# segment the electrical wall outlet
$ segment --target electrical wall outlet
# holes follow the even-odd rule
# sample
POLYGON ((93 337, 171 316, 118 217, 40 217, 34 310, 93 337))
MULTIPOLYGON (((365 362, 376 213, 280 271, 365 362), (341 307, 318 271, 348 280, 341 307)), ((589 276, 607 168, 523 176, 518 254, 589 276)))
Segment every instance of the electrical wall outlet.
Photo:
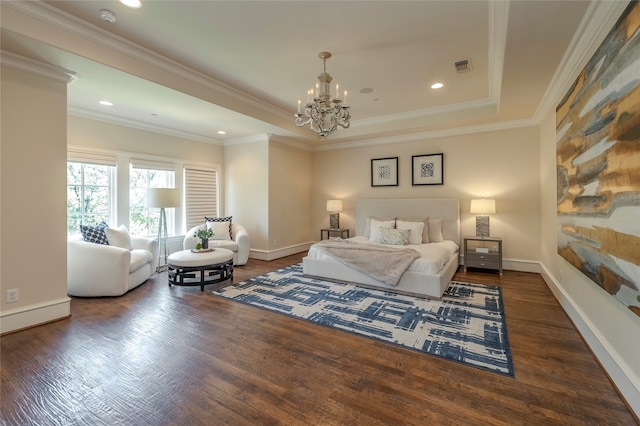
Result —
POLYGON ((19 289, 8 289, 6 293, 6 303, 11 303, 19 301, 19 289))

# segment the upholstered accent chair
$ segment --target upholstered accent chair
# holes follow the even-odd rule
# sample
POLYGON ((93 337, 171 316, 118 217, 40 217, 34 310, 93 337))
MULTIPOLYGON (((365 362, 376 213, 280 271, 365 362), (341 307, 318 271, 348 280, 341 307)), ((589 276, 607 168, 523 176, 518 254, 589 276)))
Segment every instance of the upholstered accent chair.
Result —
POLYGON ((68 237, 67 252, 67 293, 71 296, 85 297, 120 296, 143 283, 156 272, 158 253, 158 244, 156 239, 152 238, 131 236, 129 241, 124 244, 114 245, 111 237, 110 244, 100 244, 83 240, 82 234, 76 234, 68 237))
MULTIPOLYGON (((210 248, 217 248, 215 247, 225 248, 233 251, 233 261, 234 265, 245 265, 248 261, 250 249, 250 241, 249 236, 244 226, 235 223, 227 222, 217 221, 215 222, 208 222, 210 227, 214 226, 214 235, 208 242, 210 248)), ((190 229, 186 234, 183 243, 183 249, 186 250, 194 249, 201 240, 193 235, 200 229, 204 229, 208 226, 204 223, 190 229)))

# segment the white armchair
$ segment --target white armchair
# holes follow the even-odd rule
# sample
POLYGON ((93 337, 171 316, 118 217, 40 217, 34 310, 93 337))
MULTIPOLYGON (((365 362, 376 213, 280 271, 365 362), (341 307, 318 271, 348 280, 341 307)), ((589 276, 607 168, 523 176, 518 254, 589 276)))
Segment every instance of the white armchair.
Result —
POLYGON ((68 236, 67 255, 67 293, 72 296, 87 297, 112 296, 119 296, 143 283, 157 270, 158 244, 155 238, 135 237, 131 236, 132 250, 110 245, 103 245, 85 241, 80 234, 68 236))
MULTIPOLYGON (((232 222, 232 240, 212 239, 209 240, 209 247, 216 247, 225 248, 233 251, 233 261, 234 265, 243 265, 247 263, 249 257, 250 247, 250 243, 249 236, 245 228, 241 225, 232 222)), ((205 229, 205 225, 203 224, 194 227, 187 231, 186 235, 183 242, 183 250, 189 250, 195 248, 196 244, 201 240, 194 236, 195 232, 200 229, 205 229)))

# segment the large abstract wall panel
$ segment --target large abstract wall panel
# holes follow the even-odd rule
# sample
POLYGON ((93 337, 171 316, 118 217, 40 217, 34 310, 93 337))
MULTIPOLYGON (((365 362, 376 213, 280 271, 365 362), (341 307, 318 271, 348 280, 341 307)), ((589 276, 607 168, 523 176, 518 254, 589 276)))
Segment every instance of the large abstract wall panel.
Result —
POLYGON ((557 153, 557 188, 558 252, 561 256, 640 317, 640 29, 640 3, 632 1, 556 109, 557 153))

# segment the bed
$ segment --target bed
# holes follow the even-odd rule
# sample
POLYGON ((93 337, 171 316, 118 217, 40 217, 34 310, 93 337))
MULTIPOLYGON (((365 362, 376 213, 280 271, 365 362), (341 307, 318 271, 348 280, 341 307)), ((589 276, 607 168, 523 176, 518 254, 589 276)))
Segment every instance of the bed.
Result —
POLYGON ((407 269, 403 272, 397 284, 390 284, 376 278, 369 271, 363 272, 338 260, 335 253, 330 254, 321 246, 330 242, 322 241, 311 246, 307 255, 303 259, 303 271, 305 275, 337 281, 349 282, 390 291, 437 298, 441 297, 448 286, 459 265, 460 221, 458 199, 363 199, 357 201, 355 209, 356 237, 350 238, 342 242, 334 240, 334 243, 344 243, 368 245, 371 232, 371 217, 381 221, 396 217, 409 222, 426 221, 429 225, 430 241, 437 240, 438 229, 441 231, 442 241, 402 246, 386 246, 382 249, 397 248, 401 250, 411 248, 419 252, 419 257, 410 263, 407 269), (425 257, 433 257, 434 253, 438 255, 437 259, 428 262, 425 257))

